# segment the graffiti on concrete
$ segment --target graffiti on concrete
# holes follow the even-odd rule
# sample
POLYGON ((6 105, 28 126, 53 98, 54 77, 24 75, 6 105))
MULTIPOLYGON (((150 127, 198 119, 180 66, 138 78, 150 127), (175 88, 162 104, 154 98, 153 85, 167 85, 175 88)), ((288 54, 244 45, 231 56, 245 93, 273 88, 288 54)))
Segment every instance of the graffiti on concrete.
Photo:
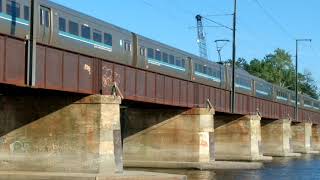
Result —
POLYGON ((10 151, 14 153, 24 153, 29 152, 30 148, 31 148, 31 144, 30 142, 16 141, 14 143, 10 144, 10 151))

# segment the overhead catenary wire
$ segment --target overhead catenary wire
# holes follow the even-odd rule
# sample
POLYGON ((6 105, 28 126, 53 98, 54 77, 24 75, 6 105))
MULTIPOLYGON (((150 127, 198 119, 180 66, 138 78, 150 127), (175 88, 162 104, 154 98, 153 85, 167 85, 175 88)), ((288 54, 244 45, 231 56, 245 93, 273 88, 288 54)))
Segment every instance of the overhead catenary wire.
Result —
POLYGON ((226 16, 231 16, 234 14, 230 13, 229 14, 227 13, 223 14, 208 14, 203 16, 208 17, 213 17, 226 16))
POLYGON ((202 18, 208 21, 218 25, 225 28, 230 30, 233 31, 233 29, 219 22, 213 20, 206 17, 201 16, 204 17, 202 18))
POLYGON ((266 9, 259 0, 253 0, 251 1, 255 2, 265 15, 276 25, 277 25, 278 28, 292 40, 293 40, 297 39, 281 24, 283 23, 281 23, 266 9))

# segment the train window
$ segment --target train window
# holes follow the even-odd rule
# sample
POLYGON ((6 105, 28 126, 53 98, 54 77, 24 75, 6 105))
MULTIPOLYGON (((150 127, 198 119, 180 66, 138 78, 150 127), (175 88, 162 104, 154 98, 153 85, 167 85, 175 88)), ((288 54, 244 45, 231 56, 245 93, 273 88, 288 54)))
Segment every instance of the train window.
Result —
POLYGON ((6 11, 8 15, 12 15, 11 16, 20 18, 20 4, 12 0, 8 0, 7 2, 6 11))
POLYGON ((29 20, 30 18, 30 10, 28 6, 24 6, 24 18, 25 20, 29 20))
POLYGON ((207 70, 208 69, 207 66, 204 66, 203 69, 203 73, 206 74, 208 73, 207 70))
POLYGON ((40 12, 40 25, 46 25, 44 26, 49 27, 49 21, 50 23, 49 16, 49 11, 46 9, 42 9, 41 7, 40 12))
POLYGON ((140 47, 140 56, 145 56, 145 48, 144 47, 140 47))
POLYGON ((43 13, 44 13, 42 9, 40 9, 40 25, 43 25, 44 24, 43 19, 43 13))
POLYGON ((158 50, 156 50, 155 53, 155 59, 159 61, 161 61, 161 52, 158 50))
POLYGON ((170 55, 169 58, 169 63, 171 64, 175 64, 175 57, 172 55, 170 55))
POLYGON ((181 66, 181 59, 180 58, 176 58, 176 66, 180 66, 179 67, 181 66))
POLYGON ((65 19, 60 17, 59 20, 59 30, 65 32, 66 32, 66 20, 65 19))
POLYGON ((198 64, 195 63, 194 66, 194 71, 198 72, 198 64))
POLYGON ((204 73, 204 66, 203 65, 199 65, 199 72, 204 73))
POLYGON ((87 26, 89 25, 82 25, 81 28, 81 36, 87 39, 91 39, 91 31, 90 27, 87 26))
POLYGON ((72 22, 74 21, 69 21, 69 33, 70 33, 74 35, 79 36, 79 27, 78 23, 72 22))
POLYGON ((168 63, 168 54, 167 53, 163 53, 162 56, 162 58, 163 62, 168 63))
POLYGON ((153 59, 154 57, 154 50, 152 48, 148 48, 147 51, 148 58, 149 58, 153 59))
POLYGON ((221 75, 222 77, 220 69, 219 71, 215 70, 213 72, 213 76, 218 78, 222 78, 221 75))
POLYGON ((182 59, 181 64, 182 67, 185 67, 185 59, 182 59))
POLYGON ((93 40, 97 42, 102 42, 102 32, 98 30, 94 29, 93 34, 93 40))
POLYGON ((208 68, 208 75, 211 76, 212 76, 212 68, 208 68))
POLYGON ((104 33, 104 43, 107 45, 112 46, 112 35, 107 33, 104 33))
POLYGON ((131 44, 132 43, 125 41, 124 46, 124 47, 126 51, 131 51, 131 44))
POLYGON ((44 13, 45 17, 44 15, 45 20, 44 18, 45 22, 45 26, 48 27, 49 27, 49 21, 50 23, 49 18, 49 11, 45 10, 44 13))

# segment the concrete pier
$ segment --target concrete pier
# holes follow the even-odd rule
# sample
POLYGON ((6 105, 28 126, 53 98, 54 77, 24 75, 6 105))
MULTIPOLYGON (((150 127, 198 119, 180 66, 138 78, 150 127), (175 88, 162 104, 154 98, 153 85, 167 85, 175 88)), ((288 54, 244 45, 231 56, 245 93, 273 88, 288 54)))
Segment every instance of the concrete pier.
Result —
POLYGON ((104 96, 98 95, 85 97, 83 96, 55 96, 27 94, 29 95, 5 96, 0 96, 1 101, 0 106, 0 120, 1 126, 0 130, 1 134, 0 143, 0 171, 22 171, 45 172, 86 173, 106 173, 121 172, 123 168, 122 161, 122 154, 120 126, 120 99, 112 96, 104 96))
POLYGON ((292 131, 292 148, 294 152, 301 153, 307 153, 305 154, 312 153, 318 153, 318 151, 313 151, 311 147, 312 133, 312 123, 293 123, 291 127, 292 131))
POLYGON ((221 114, 223 115, 215 115, 215 142, 216 156, 216 160, 230 160, 253 161, 257 161, 272 160, 272 157, 263 156, 261 149, 261 129, 260 122, 261 118, 257 115, 249 115, 245 116, 237 115, 221 114))
POLYGON ((191 163, 195 164, 200 163, 207 163, 214 160, 213 126, 213 116, 214 112, 204 109, 198 108, 200 109, 182 110, 168 110, 150 109, 146 110, 136 109, 129 109, 128 121, 126 131, 134 135, 129 135, 124 141, 124 164, 128 167, 159 167, 159 164, 175 164, 177 168, 182 167, 187 163, 191 163), (129 132, 133 131, 138 132, 134 134, 129 132))
POLYGON ((312 125, 312 136, 311 149, 314 151, 320 151, 320 126, 318 125, 312 125))
POLYGON ((261 130, 262 138, 261 145, 263 154, 267 156, 286 157, 292 157, 301 156, 301 154, 297 153, 293 153, 290 145, 291 133, 291 122, 289 119, 275 120, 268 120, 266 119, 262 121, 261 126, 261 130))

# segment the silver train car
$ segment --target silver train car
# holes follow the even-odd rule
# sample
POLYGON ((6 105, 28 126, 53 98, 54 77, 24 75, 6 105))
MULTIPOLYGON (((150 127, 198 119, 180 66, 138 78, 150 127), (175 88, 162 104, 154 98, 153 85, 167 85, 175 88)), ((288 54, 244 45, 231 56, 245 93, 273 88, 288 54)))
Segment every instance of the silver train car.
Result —
MULTIPOLYGON (((168 75, 190 81, 198 82, 206 85, 229 90, 231 89, 231 67, 215 63, 178 49, 153 40, 108 23, 47 0, 38 0, 38 10, 35 15, 38 26, 37 31, 37 42, 43 44, 91 56, 122 64, 168 75)), ((30 20, 31 14, 29 1, 23 0, 0 0, 0 33, 6 35, 24 39, 28 36, 30 28, 30 20)), ((295 105, 295 99, 294 92, 269 83, 261 79, 251 75, 243 70, 237 68, 236 73, 236 92, 291 105, 295 105)), ((307 96, 300 95, 298 100, 299 106, 305 108, 316 111, 320 109, 320 102, 307 96)))

